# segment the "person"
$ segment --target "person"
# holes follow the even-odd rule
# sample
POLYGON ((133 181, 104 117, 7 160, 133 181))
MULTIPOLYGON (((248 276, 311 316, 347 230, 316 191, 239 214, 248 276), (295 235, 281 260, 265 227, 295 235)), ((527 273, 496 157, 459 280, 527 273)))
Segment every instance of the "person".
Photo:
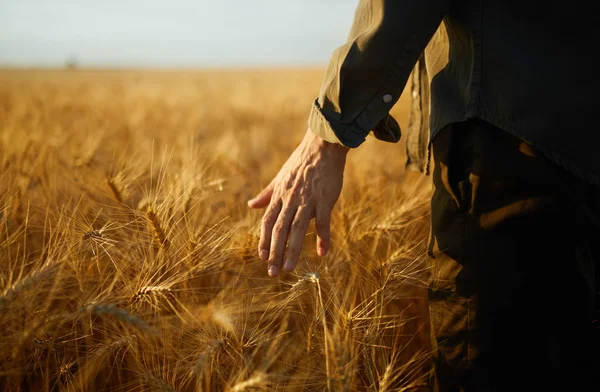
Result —
POLYGON ((429 265, 429 309, 435 352, 432 388, 443 391, 495 391, 598 390, 598 329, 594 327, 598 272, 600 161, 597 157, 596 100, 599 88, 595 72, 596 12, 582 3, 548 3, 525 0, 360 0, 348 40, 333 53, 318 96, 309 115, 307 134, 270 184, 248 203, 251 208, 266 208, 261 226, 259 257, 267 262, 270 277, 295 268, 309 222, 315 218, 318 255, 324 255, 330 247, 330 215, 342 188, 344 167, 349 150, 357 148, 371 132, 379 139, 396 143, 400 138, 400 128, 389 113, 410 78, 418 116, 413 116, 407 141, 409 166, 428 172, 428 161, 433 160, 429 265))

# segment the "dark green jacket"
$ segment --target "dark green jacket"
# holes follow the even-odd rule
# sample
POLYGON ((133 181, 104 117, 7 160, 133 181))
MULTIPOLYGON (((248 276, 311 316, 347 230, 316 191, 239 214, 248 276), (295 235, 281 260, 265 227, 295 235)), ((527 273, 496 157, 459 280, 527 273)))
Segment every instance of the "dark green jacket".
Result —
MULTIPOLYGON (((419 58, 424 53, 425 65, 421 64, 421 81, 416 74, 413 96, 421 99, 420 108, 425 116, 430 105, 429 126, 421 127, 413 117, 413 128, 428 129, 430 141, 445 125, 478 117, 530 143, 550 159, 589 181, 600 184, 600 159, 595 158, 599 139, 596 127, 596 106, 599 83, 596 75, 594 58, 599 36, 595 25, 598 21, 597 4, 577 1, 556 3, 524 0, 360 0, 348 41, 333 53, 318 97, 309 116, 309 129, 326 140, 352 147, 359 147, 371 130, 378 139, 394 142, 400 139, 400 128, 388 113, 400 96, 419 58), (420 83, 429 88, 432 94, 419 97, 420 83)), ((429 143, 414 142, 415 135, 410 137, 409 148, 421 148, 429 143)), ((408 151, 412 159, 427 159, 423 152, 408 151)), ((411 163, 423 167, 423 161, 411 163)))

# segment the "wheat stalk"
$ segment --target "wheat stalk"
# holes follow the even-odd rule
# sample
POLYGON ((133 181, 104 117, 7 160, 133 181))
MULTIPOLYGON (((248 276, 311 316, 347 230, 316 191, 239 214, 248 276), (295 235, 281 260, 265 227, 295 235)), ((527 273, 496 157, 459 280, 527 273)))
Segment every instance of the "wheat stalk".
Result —
POLYGON ((327 387, 328 391, 331 391, 331 372, 330 365, 329 344, 330 340, 326 320, 326 313, 322 293, 319 274, 316 272, 312 272, 307 275, 307 279, 316 285, 318 292, 318 301, 320 306, 322 322, 323 327, 325 344, 324 344, 326 364, 327 383, 327 387))
POLYGON ((113 304, 107 304, 98 303, 94 304, 89 304, 82 307, 78 310, 80 313, 91 314, 103 317, 110 316, 117 318, 122 322, 133 326, 143 331, 152 335, 156 334, 156 330, 150 326, 142 319, 128 312, 127 310, 120 308, 113 304))
POLYGON ((386 368, 382 377, 379 383, 379 390, 380 392, 384 392, 388 391, 389 384, 392 371, 394 367, 393 366, 393 362, 389 362, 386 368))
POLYGON ((11 286, 5 289, 3 293, 0 296, 0 312, 5 310, 9 303, 13 301, 16 296, 21 292, 27 290, 31 288, 37 283, 46 277, 54 269, 51 267, 45 267, 16 282, 11 286))
POLYGON ((30 341, 35 340, 35 337, 47 330, 52 323, 66 316, 65 314, 59 313, 60 314, 55 314, 48 317, 42 318, 37 319, 28 325, 28 329, 23 332, 18 340, 18 343, 13 347, 12 356, 14 360, 19 357, 23 349, 30 341))
POLYGON ((238 392, 245 391, 250 388, 256 388, 260 386, 266 386, 265 383, 267 380, 267 376, 261 372, 256 375, 244 381, 240 382, 236 384, 231 388, 227 391, 234 392, 238 392))

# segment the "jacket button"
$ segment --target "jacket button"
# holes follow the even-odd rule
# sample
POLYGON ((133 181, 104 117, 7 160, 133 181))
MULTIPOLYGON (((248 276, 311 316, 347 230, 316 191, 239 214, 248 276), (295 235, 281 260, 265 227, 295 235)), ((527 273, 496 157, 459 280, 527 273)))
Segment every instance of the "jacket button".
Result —
POLYGON ((383 97, 383 101, 384 103, 388 103, 392 102, 392 95, 390 94, 385 94, 383 97))

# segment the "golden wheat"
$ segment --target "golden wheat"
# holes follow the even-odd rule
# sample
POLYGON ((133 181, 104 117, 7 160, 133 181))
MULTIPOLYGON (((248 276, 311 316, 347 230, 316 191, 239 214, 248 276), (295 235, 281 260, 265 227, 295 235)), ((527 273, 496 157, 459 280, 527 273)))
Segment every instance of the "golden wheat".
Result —
MULTIPOLYGON (((223 391, 262 390, 277 391, 420 390, 431 366, 424 264, 428 231, 429 179, 403 170, 404 145, 385 144, 371 139, 349 154, 342 195, 332 215, 332 250, 324 257, 317 257, 314 225, 310 227, 297 269, 276 279, 267 277, 267 265, 256 257, 262 211, 249 210, 245 202, 269 183, 304 134, 309 105, 318 92, 323 70, 135 72, 81 71, 0 71, 0 379, 5 391, 104 391, 108 390, 223 391)), ((407 96, 392 111, 405 128, 407 96)))

